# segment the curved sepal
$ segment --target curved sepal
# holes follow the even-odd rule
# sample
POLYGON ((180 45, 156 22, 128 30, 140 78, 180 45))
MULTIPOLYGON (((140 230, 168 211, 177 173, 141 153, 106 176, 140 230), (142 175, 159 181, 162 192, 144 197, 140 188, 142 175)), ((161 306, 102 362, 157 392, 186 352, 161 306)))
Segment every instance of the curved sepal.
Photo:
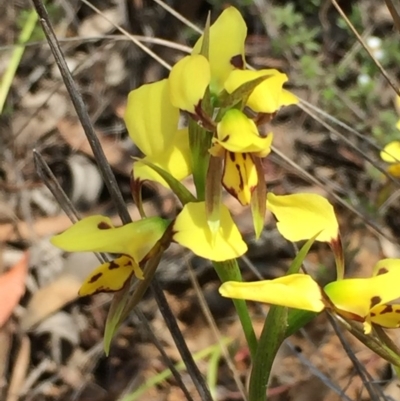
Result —
POLYGON ((55 236, 51 240, 52 244, 66 251, 73 252, 105 252, 128 255, 138 264, 148 253, 162 236, 169 223, 161 218, 157 217, 148 218, 133 222, 120 227, 114 227, 109 217, 99 215, 95 215, 83 219, 76 223, 64 232, 55 236))
MULTIPOLYGON (((211 71, 211 92, 218 94, 223 88, 223 84, 231 71, 236 68, 244 68, 245 63, 244 58, 244 45, 247 32, 247 27, 239 11, 233 7, 227 7, 210 28, 209 33, 209 59, 211 71)), ((193 48, 192 54, 199 54, 202 48, 203 36, 201 36, 193 48)))
POLYGON ((220 213, 220 223, 217 233, 212 233, 209 227, 206 214, 205 202, 193 202, 185 205, 183 209, 177 217, 173 225, 173 229, 174 233, 173 238, 176 242, 189 249, 195 254, 204 258, 216 261, 224 261, 236 258, 244 254, 247 250, 247 246, 243 240, 241 235, 231 216, 227 206, 221 205, 220 213))
POLYGON ((290 101, 289 96, 285 93, 282 98, 283 85, 288 79, 287 75, 273 69, 267 69, 258 71, 248 70, 233 70, 224 84, 225 89, 228 93, 232 93, 240 87, 257 79, 264 78, 250 93, 247 100, 246 105, 256 112, 267 113, 272 114, 279 110, 284 104, 290 101))
POLYGON ((267 198, 267 208, 274 214, 278 221, 277 227, 282 236, 288 240, 293 242, 310 239, 317 233, 320 233, 315 240, 325 242, 330 242, 338 238, 339 232, 339 227, 333 207, 324 197, 316 194, 306 193, 280 196, 272 193, 268 193, 267 198))
POLYGON ((171 104, 168 83, 166 79, 156 82, 144 85, 130 92, 128 96, 128 100, 124 118, 129 135, 133 141, 146 156, 157 155, 165 151, 169 146, 176 133, 179 119, 179 109, 171 104))
POLYGON ((227 282, 222 284, 219 290, 221 296, 238 299, 244 299, 276 305, 316 312, 322 311, 325 306, 323 301, 320 287, 310 276, 302 274, 292 274, 277 278, 277 279, 246 283, 234 282, 227 282))
POLYGON ((203 55, 192 55, 190 56, 186 56, 175 64, 170 73, 168 81, 170 94, 171 103, 176 107, 182 110, 188 111, 190 113, 195 113, 195 110, 203 98, 207 87, 210 82, 210 66, 208 61, 203 55))
POLYGON ((153 168, 150 165, 156 166, 164 171, 164 172, 179 182, 191 174, 192 170, 190 158, 190 152, 188 132, 187 128, 177 131, 175 136, 171 140, 166 149, 159 154, 150 155, 133 163, 133 176, 134 180, 144 181, 147 180, 157 182, 168 188, 169 185, 166 179, 158 172, 153 168))

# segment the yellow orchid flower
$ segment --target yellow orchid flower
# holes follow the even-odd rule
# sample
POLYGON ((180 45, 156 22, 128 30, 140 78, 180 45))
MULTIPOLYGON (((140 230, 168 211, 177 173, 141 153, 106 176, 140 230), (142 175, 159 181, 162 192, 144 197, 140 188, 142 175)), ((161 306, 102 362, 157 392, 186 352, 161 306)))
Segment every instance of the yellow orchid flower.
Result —
POLYGON ((224 170, 222 182, 227 191, 237 198, 242 205, 248 205, 251 201, 252 194, 257 185, 259 179, 263 179, 265 177, 258 177, 258 173, 254 161, 253 157, 266 157, 271 151, 272 136, 271 132, 267 137, 261 137, 254 121, 250 119, 242 112, 236 109, 232 109, 227 111, 217 126, 217 136, 214 140, 210 153, 214 156, 224 157, 224 170))
POLYGON ((268 77, 253 90, 248 99, 246 105, 256 112, 272 114, 279 110, 282 106, 299 103, 297 97, 289 92, 283 90, 283 85, 288 79, 287 75, 280 72, 274 69, 265 69, 257 71, 247 70, 236 70, 232 71, 227 79, 224 83, 224 87, 227 92, 231 93, 245 83, 264 76, 268 77))
POLYGON ((204 258, 216 261, 223 261, 236 258, 244 254, 247 250, 247 246, 243 240, 239 231, 233 220, 227 207, 221 204, 220 213, 220 224, 216 232, 212 232, 207 221, 205 202, 192 202, 185 205, 175 220, 173 227, 174 233, 173 238, 176 242, 193 251, 193 253, 204 258))
POLYGON ((400 290, 398 283, 400 279, 400 259, 385 259, 378 262, 374 269, 374 275, 369 278, 351 278, 332 282, 321 289, 315 281, 308 275, 296 274, 286 276, 275 279, 249 283, 229 282, 222 284, 219 290, 222 296, 237 299, 244 299, 317 312, 321 312, 326 307, 344 318, 363 322, 365 334, 370 334, 373 323, 386 328, 395 328, 400 327, 400 304, 390 304, 400 297, 400 290))
MULTIPOLYGON (((168 82, 165 78, 164 80, 144 85, 130 92, 124 118, 131 139, 145 155, 144 160, 161 167, 178 180, 182 180, 191 173, 189 143, 187 129, 178 130, 179 110, 171 103, 168 82)), ((133 166, 133 175, 136 180, 150 180, 158 182, 167 187, 169 185, 153 169, 140 162, 135 162, 133 166)))
POLYGON ((115 227, 107 216, 95 215, 82 219, 64 232, 51 238, 52 244, 68 252, 103 252, 123 255, 114 260, 101 265, 91 273, 84 282, 79 292, 81 296, 93 294, 99 292, 114 292, 120 290, 134 273, 138 279, 143 279, 143 274, 140 268, 139 264, 144 261, 151 250, 164 233, 168 222, 158 217, 153 217, 130 223, 120 227, 115 227))
POLYGON ((392 141, 386 145, 380 154, 381 159, 386 162, 390 164, 387 169, 388 173, 395 177, 400 178, 400 141, 392 141))

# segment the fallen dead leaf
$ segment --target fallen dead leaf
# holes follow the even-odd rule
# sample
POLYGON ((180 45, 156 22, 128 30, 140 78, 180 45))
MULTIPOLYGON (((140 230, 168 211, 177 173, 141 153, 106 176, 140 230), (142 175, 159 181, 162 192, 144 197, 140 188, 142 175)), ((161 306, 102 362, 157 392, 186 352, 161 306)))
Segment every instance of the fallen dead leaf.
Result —
MULTIPOLYGON (((126 149, 122 146, 122 142, 110 137, 104 135, 98 134, 99 141, 108 161, 113 169, 123 174, 128 175, 130 174, 132 167, 133 161, 126 149)), ((84 133, 82 126, 80 124, 69 119, 63 119, 58 122, 57 127, 64 141, 70 145, 72 149, 77 150, 93 157, 93 153, 84 133)))
POLYGON ((1 275, 0 276, 0 327, 3 326, 12 314, 21 297, 25 292, 25 280, 28 268, 28 252, 26 252, 22 258, 9 270, 1 275))
POLYGON ((33 296, 20 320, 21 329, 26 332, 30 330, 39 323, 62 308, 69 303, 78 298, 78 291, 84 279, 99 263, 93 254, 89 253, 72 253, 66 260, 63 272, 55 281, 39 289, 33 296))

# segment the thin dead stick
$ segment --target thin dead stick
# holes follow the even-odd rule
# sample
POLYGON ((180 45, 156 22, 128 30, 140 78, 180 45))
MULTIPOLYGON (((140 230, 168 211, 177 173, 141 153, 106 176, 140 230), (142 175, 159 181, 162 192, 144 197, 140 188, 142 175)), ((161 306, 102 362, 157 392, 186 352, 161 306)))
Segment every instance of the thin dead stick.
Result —
MULTIPOLYGON (((85 36, 78 36, 63 38, 58 38, 59 44, 69 43, 73 43, 77 42, 82 43, 94 42, 106 40, 115 41, 132 41, 132 37, 133 38, 141 42, 153 44, 181 51, 184 53, 190 53, 192 49, 188 46, 157 37, 148 37, 140 35, 133 35, 123 33, 120 35, 111 35, 85 36)), ((47 40, 42 40, 40 41, 33 41, 23 45, 25 47, 42 46, 47 44, 47 40)), ((3 51, 12 50, 19 45, 16 44, 6 45, 0 46, 0 52, 3 51)))
MULTIPOLYGON (((66 63, 58 42, 50 23, 47 12, 41 0, 32 0, 39 17, 42 27, 71 99, 91 147, 104 181, 123 224, 128 224, 131 219, 116 180, 92 125, 84 103, 66 63)), ((197 366, 180 330, 175 317, 172 312, 167 302, 161 287, 154 277, 151 287, 156 301, 166 324, 173 338, 184 363, 191 378, 202 400, 208 401, 212 401, 212 397, 203 377, 197 366)))
POLYGON ((370 48, 366 45, 364 41, 344 12, 337 2, 336 0, 330 0, 338 12, 344 20, 352 32, 356 37, 373 61, 389 84, 394 90, 396 94, 400 96, 400 91, 399 87, 395 81, 389 76, 381 64, 374 56, 370 48))
POLYGON ((354 401, 346 395, 343 390, 337 385, 308 359, 300 352, 297 351, 295 347, 290 340, 285 340, 284 345, 286 346, 294 353, 299 360, 301 364, 307 367, 311 373, 321 381, 327 387, 331 390, 335 392, 341 399, 348 401, 354 401))
POLYGON ((385 0, 386 5, 393 19, 395 25, 398 31, 400 32, 400 18, 399 14, 396 9, 392 0, 385 0))
POLYGON ((346 136, 317 116, 316 114, 309 110, 306 110, 306 108, 302 108, 306 113, 316 121, 326 128, 337 137, 346 144, 350 147, 359 155, 366 160, 380 172, 384 175, 389 179, 398 185, 400 185, 400 182, 389 174, 381 167, 376 163, 364 152, 359 148, 352 143, 346 136))
POLYGON ((126 36, 142 50, 167 69, 170 70, 171 66, 165 61, 150 49, 144 45, 132 35, 127 31, 114 22, 105 15, 102 11, 86 0, 81 0, 82 2, 93 10, 104 18, 108 22, 111 24, 122 33, 126 36))
POLYGON ((165 362, 167 362, 166 366, 169 368, 174 377, 177 382, 178 386, 180 387, 188 401, 194 401, 189 391, 183 382, 181 374, 166 353, 162 344, 160 340, 156 336, 153 331, 146 317, 142 311, 137 307, 134 311, 138 318, 139 318, 140 322, 144 327, 150 338, 152 342, 157 348, 165 362))
POLYGON ((340 341, 346 353, 349 358, 362 381, 372 401, 386 400, 386 398, 380 386, 374 386, 372 377, 370 375, 363 365, 358 359, 351 348, 343 334, 343 333, 338 323, 331 313, 326 313, 329 321, 340 341))
POLYGON ((184 17, 171 7, 164 2, 165 1, 157 0, 152 0, 156 3, 162 7, 173 16, 178 20, 195 31, 200 34, 203 34, 203 30, 184 17))
MULTIPOLYGON (((40 177, 71 221, 75 222, 79 220, 79 214, 59 183, 41 154, 36 150, 34 150, 34 158, 37 171, 40 177)), ((172 361, 165 352, 163 346, 159 340, 155 337, 150 325, 146 318, 140 310, 134 310, 143 325, 149 337, 160 353, 166 365, 171 371, 177 383, 177 384, 185 395, 188 401, 194 401, 190 394, 182 379, 182 377, 172 361)), ((101 263, 107 262, 109 260, 107 256, 99 253, 95 253, 96 256, 101 263)))

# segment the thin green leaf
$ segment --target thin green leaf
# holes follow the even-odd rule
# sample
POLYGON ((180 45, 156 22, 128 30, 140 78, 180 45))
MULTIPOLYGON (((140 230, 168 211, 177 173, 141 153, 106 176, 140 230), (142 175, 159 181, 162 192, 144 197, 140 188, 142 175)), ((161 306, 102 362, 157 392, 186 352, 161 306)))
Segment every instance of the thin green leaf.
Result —
POLYGON ((254 401, 265 401, 267 396, 266 388, 268 383, 273 363, 277 353, 281 345, 284 340, 287 327, 287 318, 288 308, 280 306, 271 306, 264 324, 262 332, 259 339, 257 351, 253 362, 253 366, 250 378, 249 389, 249 400, 254 401))
POLYGON ((286 274, 286 275, 298 273, 311 247, 320 233, 322 231, 320 231, 306 242, 302 247, 291 264, 286 274))
POLYGON ((7 64, 6 61, 7 68, 4 73, 0 82, 0 114, 2 114, 4 105, 6 100, 17 70, 23 55, 25 48, 24 44, 28 42, 36 26, 38 20, 38 16, 35 10, 32 9, 29 14, 25 22, 22 30, 19 36, 18 41, 18 45, 15 46, 10 59, 7 64))
POLYGON ((227 109, 231 108, 235 106, 239 103, 246 104, 248 98, 256 87, 262 83, 262 82, 271 77, 270 75, 266 75, 254 79, 245 83, 241 85, 234 91, 230 95, 227 91, 223 91, 219 98, 219 105, 221 109, 227 109))
POLYGON ((189 119, 189 123, 188 127, 189 131, 189 140, 190 144, 193 179, 195 184, 198 201, 204 201, 205 199, 206 178, 209 164, 210 155, 208 150, 210 149, 212 140, 212 134, 197 124, 193 119, 189 119))
POLYGON ((108 357, 110 348, 111 342, 123 319, 121 319, 123 312, 128 300, 129 296, 130 286, 126 284, 123 289, 117 292, 113 297, 109 311, 107 316, 104 335, 104 352, 108 357))
POLYGON ((287 324, 287 328, 285 334, 285 338, 286 338, 294 334, 303 327, 314 319, 319 313, 309 311, 294 309, 289 309, 288 313, 287 324))

